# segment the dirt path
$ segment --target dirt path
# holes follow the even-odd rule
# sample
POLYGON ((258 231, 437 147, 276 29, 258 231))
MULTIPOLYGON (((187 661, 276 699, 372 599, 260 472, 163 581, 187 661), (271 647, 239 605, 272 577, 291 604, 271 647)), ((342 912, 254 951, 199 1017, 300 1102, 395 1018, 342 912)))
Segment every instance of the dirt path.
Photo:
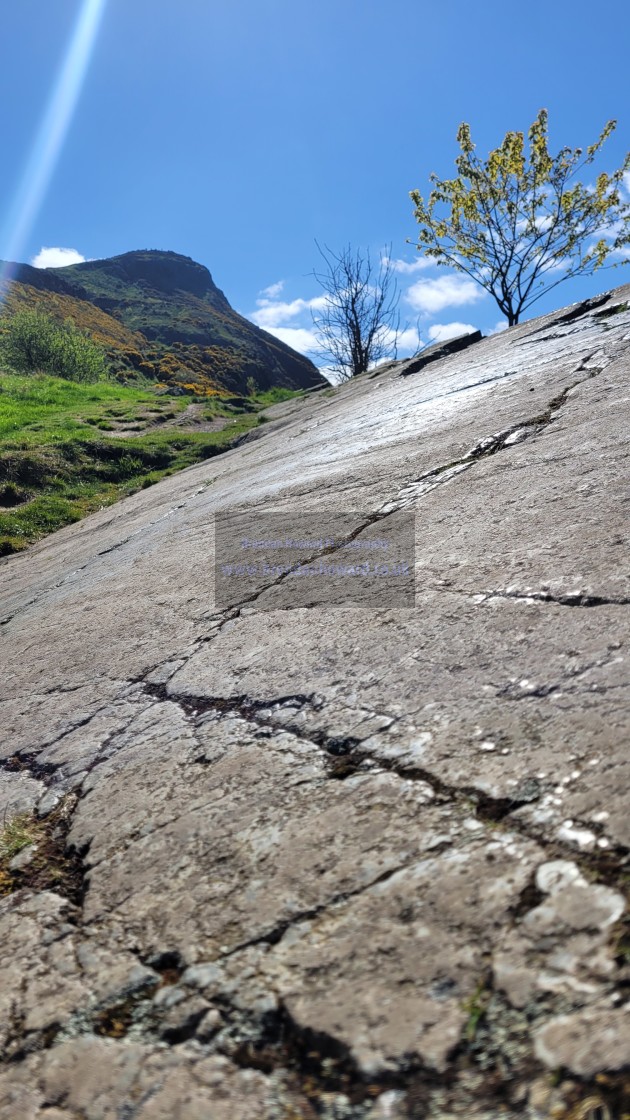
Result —
POLYGON ((200 403, 192 403, 176 416, 162 421, 153 420, 147 413, 147 425, 140 427, 142 419, 131 421, 111 421, 117 426, 112 430, 107 432, 108 438, 131 438, 169 429, 176 429, 181 431, 199 433, 220 431, 232 421, 228 417, 218 417, 212 420, 203 420, 205 406, 200 403))

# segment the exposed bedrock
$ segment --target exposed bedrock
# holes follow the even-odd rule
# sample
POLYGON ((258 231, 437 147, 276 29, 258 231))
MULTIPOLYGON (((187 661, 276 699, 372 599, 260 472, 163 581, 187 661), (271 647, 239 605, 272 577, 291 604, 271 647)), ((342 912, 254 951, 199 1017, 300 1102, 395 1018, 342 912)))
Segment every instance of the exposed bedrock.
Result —
POLYGON ((0 1120, 395 1120, 520 1117, 530 1120, 619 1120, 630 1111, 629 779, 630 775, 628 489, 630 413, 630 285, 589 303, 530 322, 409 371, 401 362, 329 394, 283 405, 258 438, 103 511, 0 564, 2 670, 0 774, 1 820, 31 830, 31 843, 2 862, 0 907, 3 971, 0 993, 0 1120), (305 542, 342 514, 343 533, 304 560, 330 563, 325 603, 315 585, 261 565, 225 599, 215 599, 215 515, 236 510, 253 533, 262 513, 284 514, 305 542), (373 537, 392 543, 405 514, 415 515, 415 606, 372 601, 333 566, 373 537))

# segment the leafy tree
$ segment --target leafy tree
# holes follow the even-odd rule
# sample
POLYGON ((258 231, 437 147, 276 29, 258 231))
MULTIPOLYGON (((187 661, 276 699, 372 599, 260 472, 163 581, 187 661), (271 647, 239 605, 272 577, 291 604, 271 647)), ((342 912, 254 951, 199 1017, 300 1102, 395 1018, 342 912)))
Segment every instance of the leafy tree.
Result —
POLYGON ((316 309, 312 311, 313 323, 319 338, 319 351, 331 371, 335 372, 341 381, 362 373, 385 357, 396 356, 400 321, 398 311, 399 294, 389 254, 380 254, 378 266, 373 263, 369 253, 346 246, 337 254, 317 246, 325 265, 325 271, 313 273, 325 295, 317 301, 316 309))
POLYGON ((23 309, 2 322, 3 331, 0 343, 2 355, 7 364, 18 372, 32 373, 41 372, 78 382, 94 382, 108 374, 104 352, 85 334, 76 328, 70 320, 62 325, 48 315, 35 310, 23 309))
POLYGON ((547 110, 541 110, 528 132, 529 152, 526 159, 524 133, 508 131, 501 145, 483 161, 476 154, 468 123, 461 124, 457 137, 461 154, 456 158, 457 177, 443 180, 431 174, 432 189, 426 202, 417 190, 410 192, 420 228, 417 247, 438 264, 452 267, 470 276, 493 296, 510 325, 517 323, 522 312, 557 285, 577 275, 590 275, 606 264, 625 263, 619 251, 630 244, 630 205, 622 200, 623 175, 630 169, 630 152, 614 174, 601 173, 592 185, 576 182, 577 173, 592 163, 617 124, 609 120, 597 141, 585 150, 563 147, 554 157, 548 152, 547 110))

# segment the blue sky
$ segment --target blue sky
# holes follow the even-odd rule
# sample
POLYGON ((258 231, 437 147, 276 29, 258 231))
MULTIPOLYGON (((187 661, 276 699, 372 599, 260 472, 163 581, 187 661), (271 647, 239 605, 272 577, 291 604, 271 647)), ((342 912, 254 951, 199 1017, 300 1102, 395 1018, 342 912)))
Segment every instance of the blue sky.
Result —
MULTIPOLYGON (((608 118, 617 117, 620 126, 605 147, 600 167, 613 171, 630 147, 630 106, 626 81, 630 17, 627 0, 610 0, 600 13, 584 0, 532 0, 524 7, 497 0, 448 0, 440 4, 417 0, 231 0, 21 0, 3 10, 3 174, 0 180, 0 256, 48 262, 64 257, 39 257, 42 247, 71 249, 89 259, 141 248, 173 249, 206 264, 234 307, 304 350, 310 343, 310 301, 319 292, 310 271, 318 264, 315 239, 337 250, 347 242, 377 252, 391 242, 393 258, 412 266, 419 256, 405 240, 415 236, 409 189, 426 189, 431 170, 445 177, 452 172, 458 123, 469 121, 480 155, 499 143, 507 129, 526 130, 541 106, 549 109, 551 148, 591 144, 608 118), (72 107, 60 95, 58 78, 79 20, 91 8, 96 36, 76 105, 65 133, 59 118, 72 107), (40 181, 20 231, 15 222, 39 166, 40 181)), ((462 324, 492 331, 501 317, 495 304, 465 279, 443 270, 401 268, 402 317, 419 324, 424 344, 462 324)), ((630 280, 630 267, 562 285, 536 306, 541 312, 630 280)))

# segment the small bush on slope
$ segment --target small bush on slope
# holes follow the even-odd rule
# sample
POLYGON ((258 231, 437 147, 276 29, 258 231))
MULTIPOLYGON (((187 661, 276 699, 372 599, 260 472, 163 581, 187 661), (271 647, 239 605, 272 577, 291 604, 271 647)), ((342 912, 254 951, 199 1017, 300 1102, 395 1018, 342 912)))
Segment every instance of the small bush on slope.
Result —
POLYGON ((61 325, 48 315, 24 308, 5 320, 3 333, 0 340, 0 347, 4 361, 16 371, 24 373, 42 372, 73 381, 87 383, 95 382, 107 375, 107 368, 104 353, 90 338, 79 330, 69 321, 61 325))

